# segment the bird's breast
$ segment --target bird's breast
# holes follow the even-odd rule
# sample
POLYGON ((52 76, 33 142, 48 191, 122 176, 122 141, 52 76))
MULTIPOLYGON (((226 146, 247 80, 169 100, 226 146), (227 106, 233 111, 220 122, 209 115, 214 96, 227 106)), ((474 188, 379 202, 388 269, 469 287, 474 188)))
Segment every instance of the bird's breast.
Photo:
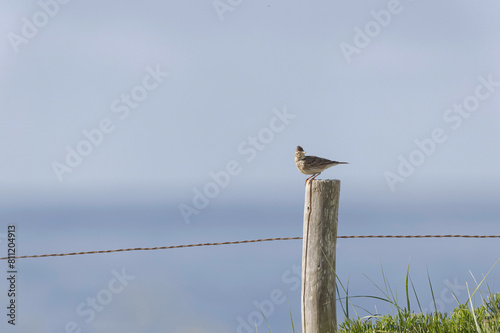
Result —
POLYGON ((306 164, 305 160, 296 160, 296 165, 299 171, 303 173, 304 174, 313 174, 306 168, 306 164))

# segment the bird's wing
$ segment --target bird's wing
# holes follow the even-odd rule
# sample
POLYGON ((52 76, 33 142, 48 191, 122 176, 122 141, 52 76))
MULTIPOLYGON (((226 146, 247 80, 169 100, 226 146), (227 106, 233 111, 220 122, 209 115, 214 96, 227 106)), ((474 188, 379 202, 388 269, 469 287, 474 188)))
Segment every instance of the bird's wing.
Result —
POLYGON ((307 156, 305 157, 305 161, 309 167, 317 167, 329 165, 334 164, 339 162, 332 161, 327 159, 314 156, 307 156))

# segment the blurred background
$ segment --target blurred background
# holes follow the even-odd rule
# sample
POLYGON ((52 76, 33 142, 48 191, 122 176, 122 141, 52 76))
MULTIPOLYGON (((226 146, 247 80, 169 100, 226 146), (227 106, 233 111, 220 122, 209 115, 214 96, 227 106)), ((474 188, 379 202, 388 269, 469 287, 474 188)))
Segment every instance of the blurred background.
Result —
MULTIPOLYGON (((298 144, 309 154, 351 163, 324 171, 318 178, 342 180, 338 235, 395 234, 500 234, 500 64, 498 3, 459 1, 370 1, 346 2, 232 1, 228 0, 165 2, 39 0, 0 2, 0 153, 0 252, 7 256, 7 226, 16 224, 16 242, 19 255, 147 247, 279 237, 302 236, 305 176, 296 169, 293 154, 298 144)), ((300 290, 301 240, 225 246, 18 260, 17 326, 1 321, 2 330, 25 332, 66 332, 76 328, 84 332, 221 332, 267 331, 260 307, 273 332, 292 332, 290 313, 300 332, 300 290)), ((449 312, 455 307, 452 290, 463 303, 467 298, 466 285, 475 286, 498 260, 498 240, 459 239, 351 240, 338 241, 337 270, 352 295, 382 295, 367 277, 382 285, 382 268, 392 287, 402 295, 407 264, 424 311, 434 311, 427 275, 429 271, 440 312, 449 312)), ((355 303, 373 313, 388 313, 391 309, 370 299, 357 299, 355 303)), ((497 291, 500 266, 495 266, 486 280, 490 288, 497 291)), ((6 279, 1 279, 2 308, 8 304, 6 279)))

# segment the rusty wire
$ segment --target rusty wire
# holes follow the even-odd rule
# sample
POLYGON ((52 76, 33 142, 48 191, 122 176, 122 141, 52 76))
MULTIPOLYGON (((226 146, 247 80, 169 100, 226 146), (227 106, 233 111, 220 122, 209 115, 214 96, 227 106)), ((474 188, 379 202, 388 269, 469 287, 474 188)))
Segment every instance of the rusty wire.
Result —
MULTIPOLYGON (((109 250, 87 251, 81 252, 61 253, 51 254, 31 255, 4 257, 0 258, 0 260, 14 259, 33 258, 67 256, 88 254, 111 253, 117 252, 138 251, 161 250, 194 247, 211 246, 226 245, 250 243, 287 240, 299 240, 304 237, 280 237, 278 238, 272 238, 223 242, 213 243, 207 243, 191 244, 167 246, 140 248, 115 249, 109 250)), ((339 239, 370 238, 479 238, 483 239, 488 238, 500 238, 500 235, 352 235, 350 236, 338 236, 339 239)))

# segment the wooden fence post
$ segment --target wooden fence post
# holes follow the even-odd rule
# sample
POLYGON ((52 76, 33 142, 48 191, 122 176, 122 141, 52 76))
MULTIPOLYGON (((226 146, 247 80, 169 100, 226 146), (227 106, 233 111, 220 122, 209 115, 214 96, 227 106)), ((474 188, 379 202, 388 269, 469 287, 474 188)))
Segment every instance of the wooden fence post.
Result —
POLYGON ((302 299, 301 303, 302 321, 302 333, 333 333, 337 331, 336 308, 336 277, 335 273, 336 261, 336 249, 338 214, 338 208, 340 189, 340 180, 314 180, 308 182, 306 186, 305 197, 303 237, 302 266, 302 299))

